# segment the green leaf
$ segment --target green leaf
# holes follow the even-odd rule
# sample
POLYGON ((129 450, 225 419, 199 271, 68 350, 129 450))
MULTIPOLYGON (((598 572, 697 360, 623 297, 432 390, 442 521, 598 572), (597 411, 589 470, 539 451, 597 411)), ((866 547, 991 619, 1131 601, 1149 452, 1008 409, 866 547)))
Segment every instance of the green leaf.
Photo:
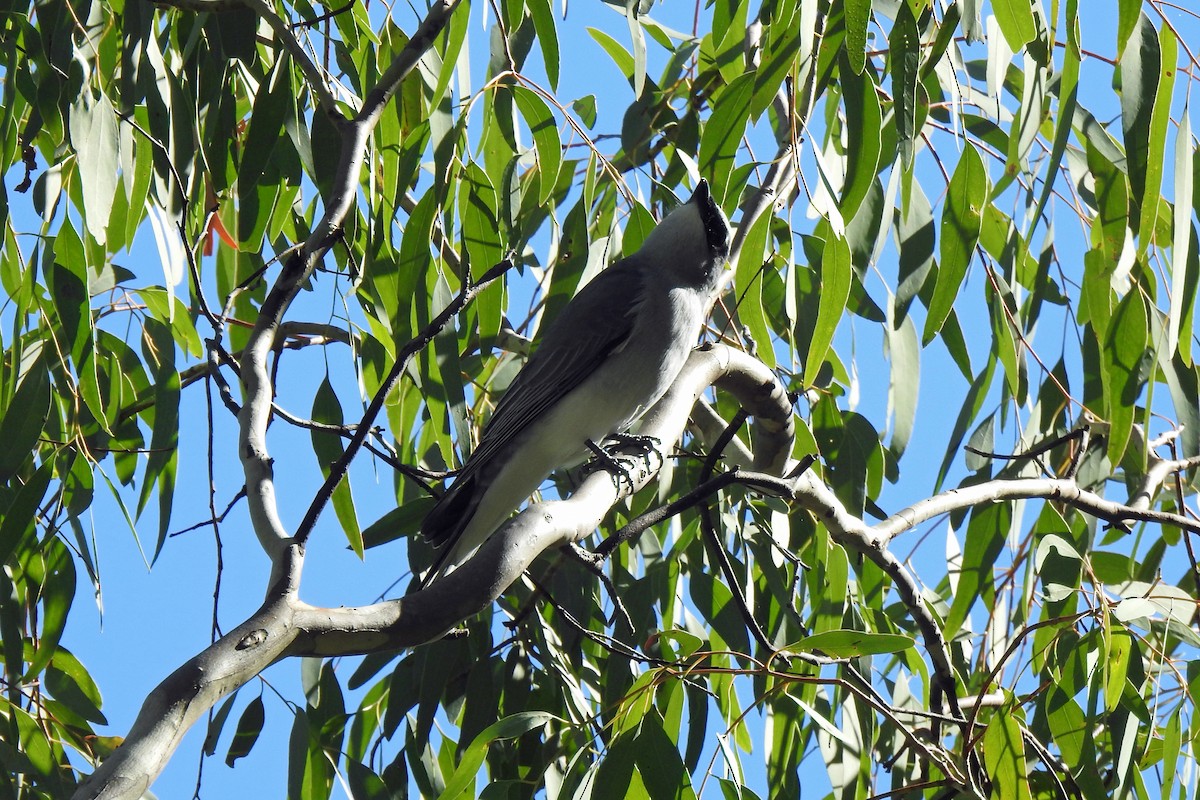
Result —
POLYGON ((380 518, 362 531, 363 546, 368 549, 417 533, 425 517, 434 505, 434 498, 423 496, 408 501, 386 513, 380 518))
POLYGON ((49 288, 61 329, 55 332, 55 337, 65 348, 77 365, 84 360, 91 341, 92 322, 89 295, 87 289, 88 278, 86 260, 81 240, 73 225, 68 221, 63 224, 54 240, 53 251, 54 264, 46 268, 50 281, 49 288))
POLYGON ((101 710, 101 696, 99 688, 80 661, 68 649, 59 647, 53 655, 50 664, 45 671, 45 685, 53 697, 73 712, 87 721, 102 725, 108 725, 107 720, 101 710))
MULTIPOLYGON (((778 797, 801 797, 797 768, 804 756, 804 721, 801 709, 786 693, 777 693, 765 698, 766 714, 764 739, 767 783, 778 797)), ((734 797, 745 797, 740 794, 734 797)))
POLYGON ((634 60, 621 44, 608 34, 596 28, 589 27, 586 31, 595 39, 621 72, 626 76, 632 87, 634 74, 634 60))
POLYGON ((712 102, 714 111, 703 127, 698 154, 699 169, 701 174, 709 178, 712 188, 712 193, 719 205, 728 206, 735 205, 738 198, 727 197, 729 182, 736 160, 736 156, 749 119, 750 104, 753 97, 755 76, 751 71, 741 75, 715 95, 712 102))
POLYGON ((252 699, 243 711, 238 721, 234 736, 226 755, 225 764, 232 768, 237 760, 249 754, 261 734, 265 721, 265 708, 261 694, 252 699))
POLYGON ((1143 5, 1142 0, 1118 0, 1117 39, 1117 58, 1118 62, 1123 58, 1125 49, 1141 18, 1143 5))
POLYGON ((1098 754, 1096 750, 1096 739, 1092 733, 1092 727, 1079 705, 1065 691, 1051 684, 1046 698, 1047 720, 1051 735, 1063 756, 1065 762, 1084 790, 1087 798, 1103 798, 1109 795, 1098 772, 1098 754))
POLYGON ((38 511, 54 473, 53 460, 46 460, 31 477, 12 494, 12 498, 0 519, 0 565, 6 564, 14 553, 24 550, 26 545, 31 542, 35 534, 35 524, 38 511))
POLYGON ((912 318, 906 316, 895 329, 892 324, 885 325, 885 339, 886 353, 891 365, 888 389, 888 411, 893 423, 889 448, 897 460, 904 453, 914 428, 920 384, 920 349, 918 335, 912 318))
POLYGON ((451 81, 466 39, 469 22, 469 14, 454 13, 446 23, 444 30, 440 38, 445 42, 445 48, 439 52, 441 64, 434 90, 428 101, 430 106, 436 106, 440 104, 451 81))
POLYGON ((1105 709, 1110 715, 1120 707, 1130 666, 1130 659, 1136 649, 1129 631, 1115 628, 1106 639, 1106 651, 1102 660, 1104 685, 1105 709))
POLYGON ((920 71, 920 79, 923 81, 935 71, 936 67, 941 61, 954 38, 962 13, 960 8, 961 2, 952 2, 945 10, 944 18, 937 24, 937 32, 933 43, 926 52, 926 56, 920 71))
POLYGON ((546 712, 523 712, 505 717, 488 727, 475 738, 467 748, 440 796, 441 800, 455 800, 474 786, 476 776, 483 763, 491 744, 496 741, 519 738, 530 731, 561 719, 546 712))
MULTIPOLYGON (((846 30, 845 51, 854 74, 860 75, 864 72, 865 65, 866 35, 871 12, 871 0, 846 0, 844 7, 844 13, 846 30)), ((843 80, 847 77, 843 73, 843 80)))
POLYGON ((948 442, 945 454, 934 484, 934 492, 940 491, 951 465, 957 456, 959 447, 968 430, 976 418, 987 396, 997 359, 989 358, 984 369, 976 378, 967 393, 948 442))
POLYGON ((807 35, 810 43, 816 36, 814 29, 818 14, 802 14, 797 0, 782 0, 763 7, 764 14, 769 10, 771 17, 763 23, 763 46, 760 63, 755 70, 755 88, 750 111, 751 118, 757 121, 761 115, 771 104, 784 80, 792 73, 792 69, 803 56, 801 37, 807 35), (807 30, 801 29, 805 25, 809 26, 807 30))
POLYGON ((628 27, 630 32, 634 64, 633 87, 635 98, 643 98, 646 79, 646 67, 647 55, 645 37, 645 33, 639 20, 640 8, 640 0, 625 0, 625 10, 628 27))
POLYGON ((16 391, 0 419, 0 441, 5 444, 0 450, 0 484, 7 484, 20 467, 36 452, 37 444, 49 415, 51 399, 49 372, 47 368, 44 350, 39 350, 34 358, 25 365, 16 391))
POLYGON ((762 289, 769 258, 767 248, 773 214, 764 213, 755 222, 746 236, 736 265, 734 285, 739 316, 749 330, 755 345, 756 354, 769 366, 773 367, 775 363, 771 328, 763 304, 762 289))
POLYGON ((152 427, 151 445, 138 505, 138 515, 144 510, 154 486, 158 486, 158 534, 154 558, 160 554, 167 538, 171 516, 178 460, 180 381, 174 362, 176 350, 171 328, 156 319, 148 319, 144 325, 142 346, 145 362, 150 368, 154 389, 155 410, 152 427))
MULTIPOLYGON (((1067 40, 1057 89, 1058 99, 1058 114, 1049 116, 1048 123, 1054 126, 1054 137, 1045 175, 1057 175, 1069 140, 1073 132, 1072 125, 1077 104, 1078 85, 1081 54, 1077 13, 1077 0, 1068 0, 1066 18, 1067 40)), ((1030 225, 1025 238, 1030 240, 1034 228, 1040 220, 1056 184, 1054 180, 1044 180, 1034 213, 1030 218, 1030 225)))
POLYGON ((707 67, 709 61, 716 69, 725 83, 730 83, 745 73, 744 59, 745 37, 750 3, 739 0, 719 0, 713 3, 711 32, 703 37, 700 50, 701 64, 707 67))
POLYGON ((951 607, 946 617, 944 629, 947 639, 953 639, 959 634, 972 606, 978 601, 983 601, 986 607, 994 593, 992 575, 992 569, 1010 532, 1011 512, 1008 503, 998 503, 976 507, 972 512, 966 535, 962 566, 951 607))
MULTIPOLYGON (((1192 246, 1197 237, 1191 222, 1191 203, 1187 201, 1194 196, 1193 171, 1187 168, 1191 147, 1192 137, 1188 105, 1185 101, 1178 128, 1174 155, 1175 171, 1173 215, 1173 237, 1171 255, 1171 284, 1167 344, 1164 357, 1169 359, 1177 352, 1190 354, 1190 335, 1180 336, 1181 332, 1190 330, 1192 326, 1183 327, 1184 318, 1191 318, 1199 270, 1192 268, 1197 262, 1197 250, 1192 246)), ((1185 364, 1191 361, 1189 355, 1184 355, 1185 364)))
POLYGON ((1183 430, 1182 441, 1182 450, 1185 457, 1193 457, 1200 454, 1200 411, 1194 398, 1200 396, 1200 383, 1195 366, 1188 366, 1183 363, 1181 354, 1177 353, 1173 359, 1160 358, 1160 364, 1166 380, 1177 420, 1183 430))
POLYGON ((919 103, 918 93, 919 89, 920 38, 913 12, 907 2, 901 2, 898 7, 893 27, 888 40, 894 98, 894 113, 897 138, 903 164, 906 169, 911 168, 915 152, 917 110, 919 103))
POLYGON ((225 723, 231 711, 239 692, 235 689, 222 703, 209 722, 206 730, 206 734, 202 749, 205 755, 210 757, 215 754, 217 744, 225 723))
POLYGON ((609 746, 607 752, 599 763, 592 784, 592 799, 597 800, 625 800, 629 798, 648 797, 635 769, 638 749, 635 734, 631 731, 627 731, 615 739, 609 746))
POLYGON ((822 254, 818 312, 805 363, 805 384, 814 384, 832 341, 838 324, 844 313, 852 280, 852 267, 849 247, 845 239, 831 235, 826 239, 822 254))
POLYGON ((21 707, 9 706, 5 715, 11 720, 6 731, 6 741, 12 742, 10 731, 15 732, 16 748, 22 757, 22 761, 31 769, 35 784, 47 790, 49 797, 63 797, 70 794, 63 785, 59 769, 59 755, 61 751, 48 737, 40 720, 35 719, 21 707))
POLYGON ((504 258, 499 211, 499 198, 495 188, 485 172, 477 163, 471 162, 465 166, 459 203, 462 222, 462 233, 470 267, 470 274, 476 279, 504 258))
POLYGON ((1133 47, 1126 49, 1119 61, 1121 112, 1121 121, 1124 138, 1127 167, 1132 199, 1139 204, 1145 193, 1149 160, 1149 144, 1152 109, 1154 105, 1162 60, 1157 33, 1149 18, 1143 12, 1129 42, 1133 47))
POLYGON ((1019 723, 1013 715, 1003 710, 994 714, 985 729, 983 738, 984 760, 992 784, 994 796, 1014 800, 1026 800, 1032 798, 1028 778, 1024 744, 1019 723))
POLYGON ((896 634, 875 633, 848 629, 835 629, 826 631, 808 636, 783 649, 787 651, 800 652, 819 652, 833 658, 852 658, 861 656, 899 653, 914 647, 914 641, 912 637, 896 634))
POLYGON ((1023 403, 1027 390, 1028 381, 1023 354, 1023 350, 1014 327, 1017 311, 1015 302, 1011 290, 999 274, 994 277, 1000 291, 990 292, 989 303, 989 314, 993 335, 993 347, 992 351, 1002 364, 1009 392, 1019 403, 1023 403))
POLYGON ((95 97, 89 88, 83 92, 70 110, 70 129, 72 145, 77 153, 85 223, 88 231, 97 242, 104 244, 118 181, 119 145, 116 111, 103 93, 95 97))
POLYGON ((683 800, 696 797, 688 772, 679 753, 677 745, 664 729, 663 720, 656 710, 643 717, 636 739, 635 762, 639 769, 642 780, 650 797, 683 800))
MULTIPOLYGON (((527 0, 526 7, 531 17, 538 39, 549 84, 552 91, 557 91, 560 67, 560 48, 557 29, 552 10, 552 0, 527 0)), ((468 14, 455 14, 454 17, 461 17, 464 28, 468 23, 468 14)))
MULTIPOLYGON (((881 156, 882 137, 850 135, 847 141, 846 177, 839 206, 843 219, 852 220, 875 182, 881 156)), ((846 116, 847 131, 881 131, 883 126, 882 111, 875 82, 871 75, 865 73, 856 78, 844 74, 842 85, 846 116)))
POLYGON ((1171 713, 1164 728, 1163 739, 1162 790, 1162 798, 1168 798, 1174 796, 1174 791, 1178 761, 1182 751, 1181 707, 1176 707, 1171 713))
POLYGON ((934 293, 930 302, 923 335, 923 344, 929 344, 940 330, 953 307, 979 237, 982 225, 982 215, 989 191, 989 182, 986 169, 976 147, 967 146, 950 181, 940 232, 940 257, 934 293))
MULTIPOLYGON (((1172 97, 1177 57, 1177 39, 1169 26, 1164 25, 1159 32, 1158 46, 1160 72, 1154 77, 1156 85, 1148 128, 1147 152, 1143 191, 1140 197, 1139 245, 1138 256, 1143 257, 1154 239, 1160 204, 1162 200, 1160 195, 1166 156, 1166 140, 1171 114, 1172 97)), ((1177 174, 1191 172, 1184 167, 1185 161, 1180 161, 1176 170, 1177 174)))
POLYGON ((557 182, 562 159, 562 146, 556 121, 543 99, 535 93, 521 86, 512 86, 511 90, 515 101, 520 111, 530 128, 534 141, 539 171, 539 203, 546 204, 553 195, 557 182))
POLYGON ((1130 291, 1120 302, 1115 310, 1101 356, 1103 365, 1102 375, 1107 413, 1110 424, 1107 451, 1110 462, 1115 465, 1120 463, 1131 434, 1136 414, 1136 407, 1143 383, 1142 362, 1146 353, 1149 322, 1144 301, 1137 289, 1130 291))
POLYGON ((597 105, 595 95, 589 94, 577 99, 572 102, 572 109, 579 118, 582 123, 589 129, 595 127, 597 116, 597 105))
MULTIPOLYGON (((238 175, 238 192, 243 203, 252 198, 254 190, 270 161, 272 152, 281 139, 280 133, 295 97, 292 89, 290 59, 285 52, 281 52, 272 70, 259 85, 253 103, 238 175)), ((276 186, 271 196, 278 191, 276 186)), ((269 217, 269 208, 265 216, 269 217)))
POLYGON ((681 629, 672 629, 663 631, 659 635, 659 642, 664 652, 669 654, 670 660, 678 660, 689 657, 703 646, 703 640, 699 637, 681 629))
POLYGON ((992 5, 993 12, 1009 47, 1015 53, 1020 53, 1026 44, 1036 37, 1036 29, 1031 0, 993 0, 992 5))
MULTIPOLYGON (((332 505, 353 552, 361 559, 364 552, 364 539, 358 521, 350 483, 349 475, 345 474, 334 489, 331 498, 332 505)), ((315 395, 312 416, 315 422, 338 427, 344 424, 343 412, 335 391, 326 374, 315 395)), ((313 428, 310 432, 314 452, 324 476, 328 479, 331 465, 338 461, 345 452, 339 434, 313 428)))
POLYGON ((41 551, 30 556, 25 564, 26 572, 31 583, 40 584, 39 594, 41 631, 37 641, 37 647, 27 666, 22 681, 31 683, 50 662, 57 651, 74 597, 76 588, 76 575, 73 558, 65 545, 56 537, 50 537, 43 543, 41 551))

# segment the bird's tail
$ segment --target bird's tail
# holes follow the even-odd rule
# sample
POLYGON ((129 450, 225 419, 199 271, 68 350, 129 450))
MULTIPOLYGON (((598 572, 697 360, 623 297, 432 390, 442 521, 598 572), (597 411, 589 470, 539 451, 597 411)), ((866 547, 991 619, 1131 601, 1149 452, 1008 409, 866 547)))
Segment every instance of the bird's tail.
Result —
POLYGON ((420 583, 422 589, 443 573, 448 561, 457 549, 456 545, 473 517, 478 506, 482 492, 477 491, 478 477, 474 474, 465 476, 460 475, 438 501, 422 523, 421 535, 439 551, 432 566, 420 583))

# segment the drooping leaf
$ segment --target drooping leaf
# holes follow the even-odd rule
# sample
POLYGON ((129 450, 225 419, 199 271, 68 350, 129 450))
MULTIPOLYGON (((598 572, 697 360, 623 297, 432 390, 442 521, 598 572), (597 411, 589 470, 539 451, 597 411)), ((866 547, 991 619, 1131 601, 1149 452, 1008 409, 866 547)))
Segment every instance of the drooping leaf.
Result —
POLYGON ((1007 503, 996 503, 973 510, 967 531, 962 565, 952 603, 945 622, 946 635, 951 638, 957 635, 962 628, 972 606, 981 601, 986 605, 994 594, 992 570, 1009 534, 1011 511, 1007 503))
POLYGON ((70 112, 72 145, 76 151, 84 203, 84 218, 87 230, 96 241, 104 244, 117 186, 118 177, 119 147, 116 111, 103 92, 96 98, 89 89, 80 95, 70 112))
POLYGON ((486 756, 489 748, 496 741, 517 738, 556 719, 553 715, 542 712, 524 712, 502 718, 479 734, 467 748, 440 796, 441 800, 453 800, 474 785, 476 775, 486 756))
POLYGON ((980 235, 984 205, 989 194, 989 182, 986 168, 977 150, 973 147, 966 147, 950 181, 940 229, 940 255, 936 282, 924 328, 923 345, 933 340, 953 307, 980 235))
POLYGON ((1165 356, 1170 359, 1178 349, 1186 363, 1190 362, 1190 336, 1180 336, 1188 329, 1183 326, 1184 317, 1191 318, 1192 303, 1187 302, 1195 297, 1199 270, 1190 268, 1197 260, 1195 230, 1191 224, 1191 207, 1187 200, 1194 195, 1193 172, 1187 165, 1192 139, 1189 111, 1186 102, 1179 123, 1174 154, 1175 171, 1173 215, 1173 236, 1171 252, 1171 287, 1166 348, 1165 356))
POLYGON ((1028 800, 1032 798, 1025 755, 1025 744, 1018 721, 1010 713, 996 713, 989 722, 983 734, 984 761, 997 796, 1019 800, 1028 800))
POLYGON ((1126 49, 1119 62, 1119 71, 1121 83, 1121 119, 1132 200, 1139 205, 1145 194, 1149 167, 1151 118, 1159 81, 1162 61, 1158 35, 1148 16, 1142 13, 1130 39, 1130 47, 1126 49))
MULTIPOLYGON (((344 475, 333 490, 330 500, 351 548, 361 560, 364 552, 364 537, 359 525, 350 483, 349 475, 344 475)), ((319 386, 314 399, 312 414, 313 421, 336 429, 343 427, 344 419, 342 408, 332 384, 327 375, 319 386)), ((328 478, 330 474, 330 467, 344 455, 344 449, 340 435, 334 432, 314 428, 311 432, 313 448, 323 475, 328 478)))
POLYGON ((917 133, 917 117, 919 84, 920 40, 915 18, 907 2, 899 4, 893 28, 889 38, 894 104, 893 108, 897 135, 902 162, 906 169, 911 168, 915 153, 915 140, 917 133))
POLYGON ((1139 292, 1131 291, 1117 304, 1102 353, 1105 402, 1110 425, 1107 450, 1110 461, 1114 464, 1120 463, 1130 436, 1136 415, 1136 406, 1145 377, 1142 371, 1142 363, 1147 349, 1148 321, 1144 300, 1139 292))
POLYGON ((741 253, 735 268, 734 288, 737 293, 737 304, 739 315, 747 327, 754 341, 757 353, 769 366, 775 363, 771 330, 763 304, 763 284, 769 264, 767 251, 772 215, 764 213, 754 224, 744 239, 741 253))
POLYGON ((158 320, 147 320, 143 330, 142 350, 153 380, 155 408, 150 447, 151 451, 146 463, 145 479, 139 496, 138 515, 144 510, 154 487, 158 488, 158 533, 154 556, 155 560, 160 555, 167 539, 174 499, 180 429, 179 409, 180 405, 180 379, 175 364, 175 340, 169 327, 158 320))
POLYGON ((902 652, 914 646, 914 639, 909 636, 842 629, 826 631, 803 638, 784 649, 799 652, 819 652, 834 658, 850 658, 867 655, 876 655, 902 652))
POLYGON ((1172 111, 1171 107, 1177 56, 1177 38, 1168 26, 1164 25, 1160 31, 1158 39, 1159 61, 1159 73, 1153 77, 1156 84, 1147 132, 1146 159, 1143 190, 1139 200, 1141 211, 1138 227, 1139 235, 1138 255, 1143 258, 1154 238, 1161 200, 1161 190, 1167 149, 1166 140, 1172 111))
POLYGON ((44 354, 39 352, 28 364, 11 400, 0 419, 0 441, 6 444, 0 450, 0 484, 7 484, 14 474, 34 452, 50 412, 51 390, 49 375, 44 354))
POLYGON ((521 86, 513 86, 512 93, 517 105, 531 130, 536 148, 539 170, 539 202, 544 205, 553 194, 557 181, 562 158, 562 146, 556 121, 543 100, 535 93, 521 86))
POLYGON ((886 354, 891 366, 888 387, 888 409, 892 422, 891 439, 888 447, 897 460, 906 450, 914 428, 920 384, 920 346, 915 324, 911 317, 905 317, 895 329, 890 323, 885 329, 886 354))
POLYGON ((750 106, 754 90, 754 73, 745 73, 726 86, 714 100, 714 112, 705 125, 701 136, 698 158, 701 175, 709 178, 713 196, 720 206, 731 206, 737 198, 728 197, 729 180, 741 142, 749 120, 750 106))
POLYGON ((826 240, 822 257, 818 313, 805 364, 805 381, 810 384, 814 383, 844 312, 851 285, 852 271, 849 248, 845 239, 831 236, 826 240))
POLYGON ((871 0, 848 0, 845 4, 846 34, 846 53, 851 67, 854 73, 859 75, 863 73, 866 61, 865 54, 867 29, 871 11, 871 0))
POLYGON ((237 760, 249 754, 256 743, 262 731, 265 720, 265 708, 261 695, 252 700, 245 708, 239 718, 235 731, 234 737, 226 754, 225 761, 226 766, 232 767, 237 760))
POLYGON ((1015 53, 1019 53, 1036 35, 1036 29, 1031 0, 993 0, 992 9, 1010 49, 1015 53))

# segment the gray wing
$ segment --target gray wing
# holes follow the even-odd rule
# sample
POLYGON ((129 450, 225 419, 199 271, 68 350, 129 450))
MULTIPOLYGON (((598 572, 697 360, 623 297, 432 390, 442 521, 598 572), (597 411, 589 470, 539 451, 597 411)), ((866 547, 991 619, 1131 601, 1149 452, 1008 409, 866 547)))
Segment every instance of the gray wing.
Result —
MULTIPOLYGON (((469 523, 490 481, 487 471, 493 459, 513 443, 535 421, 596 370, 608 357, 627 343, 644 287, 644 278, 635 261, 626 259, 608 268, 580 291, 547 328, 537 349, 509 387, 483 431, 482 440, 447 491, 425 518, 422 527, 423 536, 437 548, 456 541, 469 523)), ((444 549, 430 574, 436 575, 453 548, 444 549)))
POLYGON ((644 287, 644 275, 632 259, 624 259, 601 273, 574 297, 547 329, 539 346, 505 393, 484 429, 479 447, 472 454, 463 472, 472 472, 504 449, 530 425, 588 377, 614 352, 622 348, 628 340, 644 287))

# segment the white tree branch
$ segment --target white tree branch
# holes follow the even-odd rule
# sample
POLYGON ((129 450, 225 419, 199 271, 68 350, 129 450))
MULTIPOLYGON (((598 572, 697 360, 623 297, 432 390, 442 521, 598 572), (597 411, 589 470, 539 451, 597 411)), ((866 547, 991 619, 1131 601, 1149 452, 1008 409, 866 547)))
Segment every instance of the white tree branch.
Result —
POLYGON ((239 419, 240 427, 239 452, 245 475, 248 504, 254 532, 274 565, 273 585, 281 577, 282 553, 291 540, 278 515, 272 464, 266 439, 274 388, 268 369, 268 358, 278 329, 294 297, 335 241, 354 203, 367 143, 385 105, 459 5, 462 0, 437 0, 425 19, 367 97, 364 107, 354 121, 341 125, 341 145, 336 183, 331 189, 323 215, 301 248, 290 256, 263 303, 241 360, 244 401, 239 419))
POLYGON ((941 515, 987 502, 1039 498, 1067 503, 1091 515, 1123 526, 1129 520, 1139 520, 1171 525, 1200 534, 1200 523, 1178 514, 1150 510, 1135 497, 1132 505, 1109 500, 1078 486, 1073 480, 1052 478, 1025 478, 1021 479, 1000 479, 950 490, 919 502, 893 515, 873 528, 874 534, 884 546, 898 535, 923 522, 941 515))

